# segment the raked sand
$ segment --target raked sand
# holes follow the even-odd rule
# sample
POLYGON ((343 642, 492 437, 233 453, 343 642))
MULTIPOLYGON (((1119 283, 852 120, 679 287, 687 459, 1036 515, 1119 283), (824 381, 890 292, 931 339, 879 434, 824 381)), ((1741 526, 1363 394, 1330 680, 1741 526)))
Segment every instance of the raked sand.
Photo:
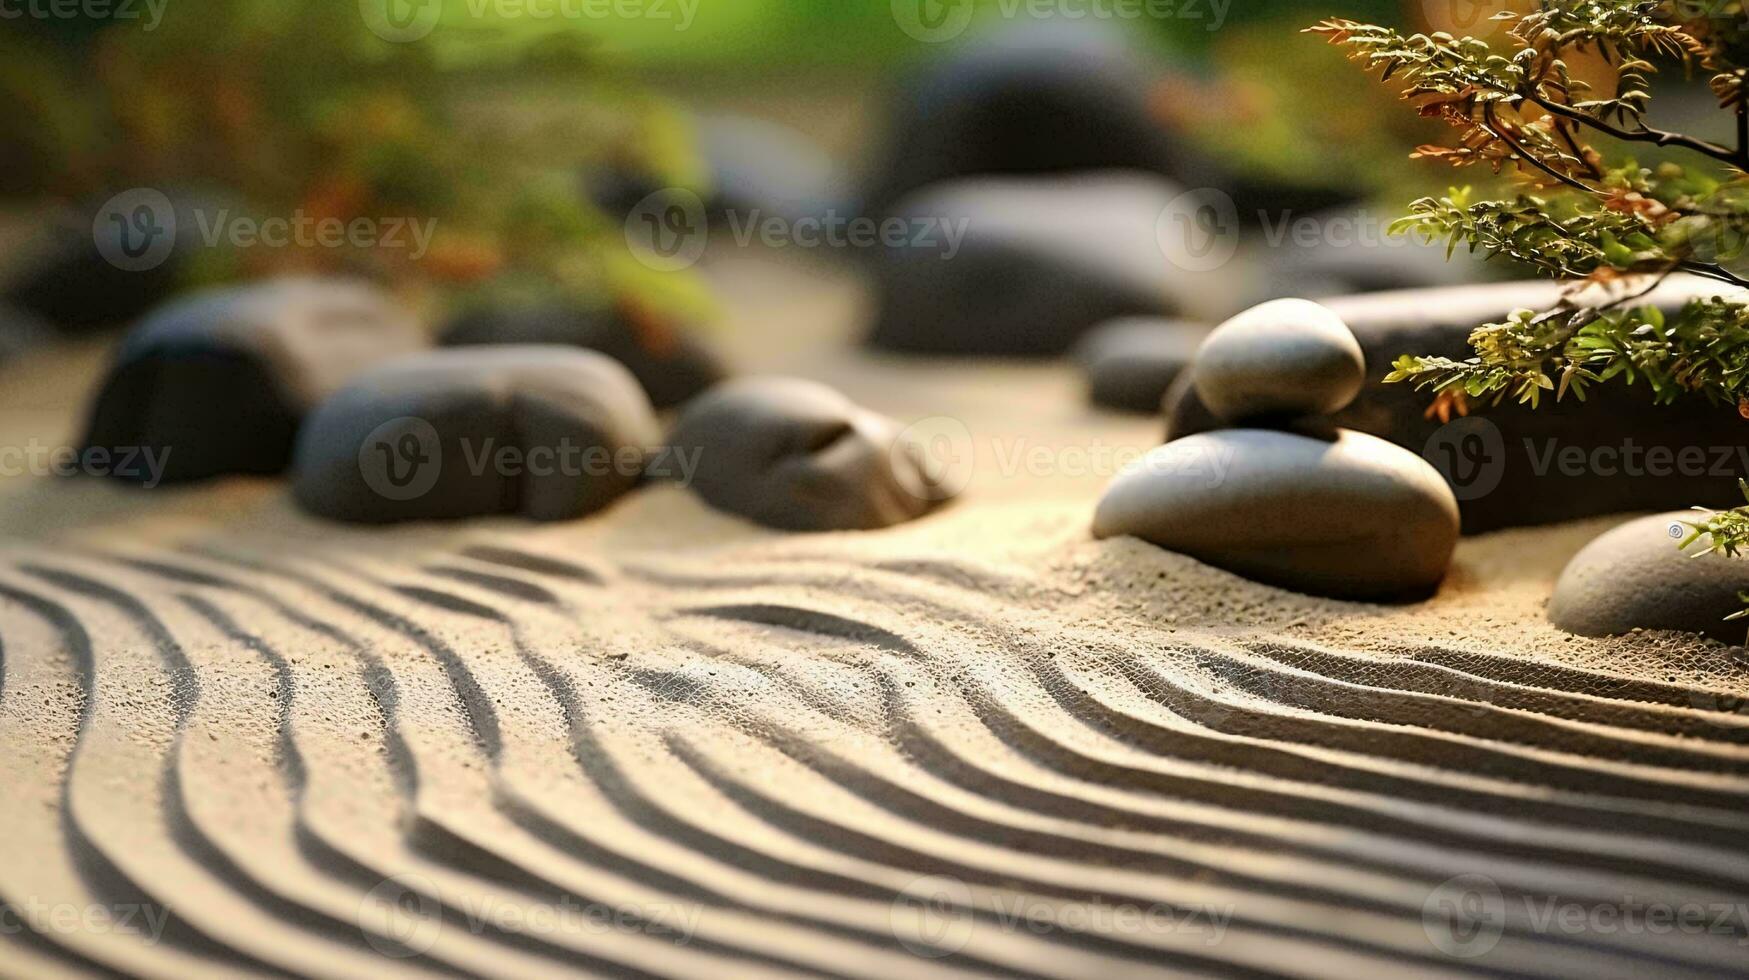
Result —
MULTIPOLYGON (((1151 974, 1709 976, 1749 970, 1749 678, 1740 651, 1673 636, 1578 640, 1547 626, 1542 609, 1562 563, 1612 519, 1465 541, 1447 585, 1429 603, 1391 608, 1316 600, 1269 589, 1131 540, 1093 542, 1087 524, 1114 459, 1155 444, 1160 423, 1089 410, 1070 367, 906 361, 853 350, 847 342, 865 300, 854 282, 823 267, 729 257, 714 270, 735 320, 721 339, 744 370, 805 373, 903 419, 956 419, 977 452, 963 499, 916 524, 874 534, 778 535, 712 513, 683 489, 647 489, 594 519, 546 527, 509 520, 360 532, 302 518, 271 480, 145 493, 100 483, 14 477, 0 489, 0 914, 0 974, 160 976, 602 975, 1119 976, 1151 974)), ((0 368, 0 439, 67 440, 102 358, 90 343, 0 368)))

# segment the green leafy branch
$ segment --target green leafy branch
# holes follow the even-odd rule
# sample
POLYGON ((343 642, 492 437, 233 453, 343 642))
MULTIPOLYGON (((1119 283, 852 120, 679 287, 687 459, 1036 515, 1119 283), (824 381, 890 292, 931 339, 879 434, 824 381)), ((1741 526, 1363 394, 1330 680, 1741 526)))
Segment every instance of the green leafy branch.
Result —
MULTIPOLYGON (((1639 301, 1673 273, 1689 273, 1739 288, 1749 285, 1749 70, 1737 59, 1749 46, 1744 0, 1701 5, 1661 0, 1542 0, 1533 12, 1495 15, 1510 25, 1500 51, 1486 41, 1442 33, 1416 34, 1336 18, 1309 28, 1390 83, 1423 115, 1445 121, 1457 134, 1445 144, 1420 146, 1411 156, 1515 174, 1526 186, 1508 198, 1474 201, 1467 189, 1416 201, 1392 230, 1484 254, 1516 259, 1555 279, 1589 282, 1593 289, 1574 289, 1551 310, 1515 310, 1502 322, 1485 324, 1470 335, 1470 359, 1402 355, 1386 380, 1436 392, 1436 412, 1465 411, 1471 399, 1514 399, 1535 409, 1545 397, 1583 399, 1595 383, 1645 384, 1658 405, 1691 395, 1734 406, 1749 419, 1749 308, 1740 298, 1691 301, 1670 315, 1639 301), (1660 128, 1649 123, 1653 78, 1664 63, 1705 72, 1719 107, 1733 115, 1735 140, 1729 145, 1660 128), (1593 139, 1699 155, 1701 166, 1606 164, 1593 139), (1569 68, 1581 57, 1610 70, 1611 82, 1599 91, 1569 68)), ((1697 520, 1684 548, 1705 537, 1709 551, 1736 557, 1749 547, 1749 506, 1697 520)))

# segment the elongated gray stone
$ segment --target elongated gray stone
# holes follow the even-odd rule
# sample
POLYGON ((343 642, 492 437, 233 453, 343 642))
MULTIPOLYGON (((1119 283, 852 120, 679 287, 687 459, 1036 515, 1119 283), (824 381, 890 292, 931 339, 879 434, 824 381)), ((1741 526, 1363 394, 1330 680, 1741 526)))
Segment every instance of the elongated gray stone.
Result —
POLYGON ((232 474, 277 474, 290 463, 296 432, 309 411, 362 370, 424 348, 428 344, 415 319, 380 289, 360 282, 319 279, 287 279, 198 293, 163 308, 146 318, 124 338, 94 401, 84 441, 87 454, 148 451, 165 459, 163 481, 179 482, 232 474))
POLYGON ((603 508, 635 486, 661 434, 646 396, 626 368, 602 354, 560 346, 523 345, 448 349, 402 359, 362 375, 316 410, 299 438, 293 495, 311 513, 342 521, 380 523, 516 514, 543 521, 574 519, 603 508))
POLYGON ((1445 575, 1458 535, 1458 505, 1438 472, 1420 458, 1373 436, 1339 429, 1324 437, 1272 430, 1234 429, 1196 435, 1154 449, 1134 468, 1115 479, 1098 505, 1093 529, 1097 538, 1131 535, 1255 580, 1311 594, 1362 600, 1420 599, 1433 591, 1445 575))

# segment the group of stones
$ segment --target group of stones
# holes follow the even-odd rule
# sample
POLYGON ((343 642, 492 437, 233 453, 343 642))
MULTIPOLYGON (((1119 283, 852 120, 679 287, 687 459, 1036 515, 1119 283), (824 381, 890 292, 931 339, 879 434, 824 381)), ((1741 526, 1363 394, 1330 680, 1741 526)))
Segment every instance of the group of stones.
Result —
POLYGON ((309 512, 336 520, 374 524, 516 513, 537 520, 565 520, 592 514, 651 479, 683 479, 713 506, 770 526, 799 530, 870 530, 917 517, 949 495, 928 479, 917 455, 896 444, 899 426, 819 384, 787 378, 726 378, 722 365, 694 337, 680 332, 653 344, 616 311, 533 308, 468 313, 443 332, 437 349, 411 315, 376 287, 350 281, 287 279, 194 294, 145 317, 124 339, 96 398, 84 444, 111 459, 132 446, 166 450, 161 480, 183 482, 233 474, 292 474, 294 498, 309 512), (666 438, 656 411, 679 409, 666 438))
POLYGON ((1100 538, 1130 534, 1257 580, 1318 594, 1371 601, 1425 597, 1443 580, 1459 535, 1459 505, 1442 475, 1419 456, 1379 438, 1333 425, 1329 418, 1352 403, 1365 384, 1366 361, 1354 333, 1329 309, 1299 298, 1264 303, 1227 321, 1207 336, 1189 370, 1192 381, 1223 427, 1162 445, 1113 482, 1097 510, 1093 529, 1100 538))
MULTIPOLYGON (((1396 600, 1424 597, 1443 579, 1460 531, 1474 533, 1704 500, 1729 504, 1730 476, 1713 471, 1710 453, 1704 471, 1625 473, 1619 467, 1566 469, 1534 466, 1539 444, 1578 453, 1575 459, 1627 445, 1674 459, 1685 446, 1744 446, 1739 419, 1701 405, 1653 409, 1618 389, 1600 389, 1587 407, 1490 407, 1484 425, 1497 436, 1483 449, 1481 485, 1450 466, 1450 425, 1422 411, 1426 397, 1405 386, 1386 386, 1368 362, 1411 350, 1458 358, 1470 327, 1503 309, 1552 303, 1553 286, 1522 284, 1408 292, 1317 303, 1292 298, 1263 303, 1211 331, 1168 318, 1126 318, 1091 330, 1077 351, 1094 403, 1118 411, 1164 411, 1168 441, 1114 482, 1098 509, 1094 529, 1100 536, 1133 535, 1254 579, 1316 594, 1355 599, 1396 600)), ((1703 543, 1678 548, 1699 518, 1693 510, 1672 510, 1627 522, 1597 538, 1569 562, 1550 598, 1549 617, 1559 628, 1604 637, 1644 629, 1678 630, 1741 644, 1744 629, 1729 619, 1749 592, 1749 562, 1706 553, 1703 543)), ((1683 285, 1652 297, 1672 309, 1705 287, 1683 285)))
MULTIPOLYGON (((848 193, 831 157, 784 127, 727 116, 699 120, 713 178, 707 208, 797 218, 834 212, 964 227, 961 242, 929 234, 867 253, 877 303, 870 344, 893 351, 969 355, 1058 355, 1074 347, 1098 405, 1166 415, 1168 445, 1205 435, 1189 451, 1279 460, 1280 467, 1237 463, 1227 478, 1258 489, 1267 507, 1189 487, 1172 508, 1133 513, 1117 502, 1159 500, 1166 477, 1116 486, 1099 519, 1103 529, 1120 514, 1177 547, 1280 582, 1347 595, 1412 595, 1425 590, 1447 536, 1392 538, 1388 521, 1373 513, 1325 536, 1363 550, 1400 544, 1411 560, 1388 580, 1380 564, 1347 578, 1339 561, 1318 572, 1316 529, 1381 489, 1364 479, 1405 463, 1363 434, 1419 454, 1442 437, 1443 422, 1425 415, 1426 394, 1380 382, 1392 358, 1408 351, 1462 359, 1469 330, 1511 308, 1550 306, 1554 285, 1519 283, 1442 288, 1475 279, 1476 268, 1444 262, 1443 249, 1332 247, 1252 249, 1241 257, 1254 274, 1217 283, 1160 260, 1158 217, 1189 187, 1220 189, 1243 226, 1260 214, 1302 215, 1354 203, 1342 189, 1255 184, 1222 172, 1165 137, 1152 107, 1160 71, 1106 33, 1059 26, 972 43, 911 78, 894 103, 888 151, 858 192, 848 193), (1353 401, 1266 411, 1204 404, 1216 368, 1191 372, 1210 322, 1276 296, 1319 296, 1356 337, 1370 373, 1353 401), (1286 533, 1293 556, 1265 541, 1283 487, 1331 465, 1345 473, 1332 511, 1291 502, 1287 512, 1313 518, 1286 533), (1185 535, 1202 523, 1198 506, 1219 505, 1226 537, 1206 544, 1185 535)), ((928 503, 944 496, 904 454, 870 452, 892 425, 807 382, 743 380, 718 387, 722 369, 685 334, 654 347, 618 312, 548 307, 469 313, 443 333, 442 344, 556 344, 599 351, 629 368, 656 409, 688 404, 668 442, 743 441, 759 430, 762 457, 728 451, 703 458, 692 484, 716 506, 771 525, 802 528, 877 527, 927 509, 911 502, 919 485, 928 503)), ((573 354, 508 352, 467 369, 398 326, 380 331, 377 351, 332 359, 295 343, 148 339, 168 327, 140 328, 120 359, 92 426, 93 445, 137 443, 148 425, 189 448, 188 425, 215 439, 214 461, 186 451, 171 462, 173 478, 225 471, 276 472, 292 465, 298 427, 310 411, 379 370, 415 389, 440 381, 459 403, 475 399, 514 434, 525 416, 550 421, 551 405, 505 401, 502 391, 540 362, 583 364, 573 354), (177 396, 183 374, 206 366, 210 385, 235 389, 253 424, 226 428, 177 396)), ((1735 474, 1574 471, 1537 465, 1536 445, 1586 454, 1630 444, 1651 449, 1742 444, 1737 420, 1697 403, 1650 410, 1641 394, 1606 385, 1584 407, 1569 401, 1534 412, 1506 404, 1487 413, 1507 449, 1484 489, 1441 467, 1456 488, 1464 534, 1612 513, 1737 503, 1735 474)), ((1674 512, 1624 526, 1578 556, 1551 604, 1557 622, 1583 632, 1610 633, 1638 625, 1740 635, 1717 621, 1743 588, 1745 563, 1685 559, 1672 546, 1669 530, 1692 515, 1674 512)), ((62 255, 6 288, 0 315, 0 356, 43 332, 34 319, 75 327, 134 320, 172 287, 174 263, 150 273, 123 273, 90 255, 89 221, 64 228, 62 255)), ((336 515, 388 521, 424 508, 447 514, 535 509, 556 515, 596 503, 556 503, 514 481, 474 485, 458 499, 442 484, 411 507, 371 499, 336 478, 312 478, 299 497, 336 515)), ((647 410, 618 383, 619 394, 578 429, 636 443, 656 430, 647 410)), ((653 189, 630 176, 594 173, 587 189, 610 210, 628 210, 653 189)), ((329 415, 369 400, 355 394, 329 407, 305 437, 299 473, 313 471, 329 415)), ((1423 470, 1398 504, 1437 525, 1423 470)), ((401 406, 359 407, 351 426, 419 399, 405 394, 401 406)), ((1689 297, 1679 291, 1654 298, 1670 309, 1689 297)), ((338 451, 334 473, 359 467, 338 451)), ((231 317, 268 323, 276 316, 260 312, 231 317)))

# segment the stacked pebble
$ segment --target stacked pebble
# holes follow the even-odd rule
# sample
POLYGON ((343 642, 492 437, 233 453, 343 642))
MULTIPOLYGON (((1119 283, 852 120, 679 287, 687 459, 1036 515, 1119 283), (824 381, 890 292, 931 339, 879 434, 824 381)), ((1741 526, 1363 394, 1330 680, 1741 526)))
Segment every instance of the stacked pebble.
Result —
POLYGON ((1326 417, 1348 406, 1365 381, 1365 360, 1355 336, 1335 313, 1307 300, 1285 299, 1262 304, 1220 325, 1204 342, 1191 369, 1192 384, 1225 428, 1186 437, 1154 450, 1110 486, 1097 511, 1093 531, 1100 538, 1130 534, 1256 580, 1317 595, 1379 601, 1422 598, 1434 591, 1445 574, 1460 531, 1457 502, 1443 477, 1420 457, 1375 437, 1330 425, 1326 417))

